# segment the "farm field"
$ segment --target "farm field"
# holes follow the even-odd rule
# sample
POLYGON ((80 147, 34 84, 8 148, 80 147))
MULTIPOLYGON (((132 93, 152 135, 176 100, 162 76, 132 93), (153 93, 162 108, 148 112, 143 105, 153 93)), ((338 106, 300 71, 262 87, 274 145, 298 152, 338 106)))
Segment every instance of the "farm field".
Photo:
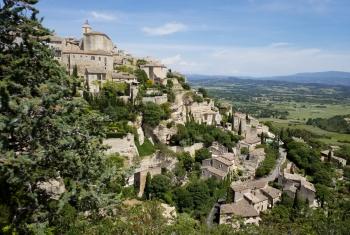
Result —
POLYGON ((341 145, 345 143, 350 143, 350 134, 344 134, 333 132, 326 131, 314 126, 307 125, 301 122, 294 122, 290 120, 284 120, 269 118, 263 118, 258 120, 265 122, 268 121, 272 122, 274 126, 278 127, 289 128, 300 129, 304 129, 309 131, 315 134, 322 136, 324 136, 318 139, 320 140, 326 144, 339 145, 341 145))
POLYGON ((230 101, 236 111, 245 112, 249 113, 257 118, 261 121, 271 121, 277 127, 304 129, 320 136, 319 140, 327 144, 331 144, 340 145, 346 143, 350 143, 350 134, 343 134, 324 130, 314 126, 306 125, 307 120, 311 118, 330 118, 337 115, 346 115, 350 114, 350 87, 342 86, 321 85, 311 84, 302 84, 287 82, 271 81, 253 80, 233 78, 228 78, 224 79, 218 79, 191 81, 195 87, 203 87, 207 89, 210 94, 218 99, 224 99, 230 101))

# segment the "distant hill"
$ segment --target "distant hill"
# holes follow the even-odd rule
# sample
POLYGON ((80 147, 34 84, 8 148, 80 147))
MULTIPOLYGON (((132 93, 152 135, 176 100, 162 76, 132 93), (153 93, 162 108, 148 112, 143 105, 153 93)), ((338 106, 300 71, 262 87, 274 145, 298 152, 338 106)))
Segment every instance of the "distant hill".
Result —
POLYGON ((345 72, 330 71, 326 72, 306 73, 300 73, 292 75, 285 76, 263 77, 258 79, 269 80, 286 81, 290 82, 305 83, 314 83, 330 85, 339 85, 350 86, 350 72, 345 72))
POLYGON ((278 81, 288 82, 301 83, 309 83, 329 85, 333 85, 350 86, 350 72, 327 71, 329 72, 302 73, 291 75, 282 76, 260 77, 243 77, 238 76, 234 77, 230 76, 221 76, 199 75, 188 75, 189 81, 207 80, 214 79, 218 80, 243 79, 259 80, 278 81))

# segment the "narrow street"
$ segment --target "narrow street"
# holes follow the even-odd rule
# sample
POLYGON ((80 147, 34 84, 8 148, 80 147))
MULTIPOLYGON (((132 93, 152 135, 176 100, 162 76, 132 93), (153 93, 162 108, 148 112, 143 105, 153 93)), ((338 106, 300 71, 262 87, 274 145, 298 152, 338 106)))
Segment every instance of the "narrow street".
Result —
MULTIPOLYGON (((277 163, 275 167, 270 173, 269 175, 265 177, 266 180, 270 182, 275 180, 278 176, 282 165, 283 165, 286 160, 287 153, 285 149, 281 147, 279 149, 279 157, 277 161, 277 163)), ((264 179, 263 177, 262 179, 264 179)))

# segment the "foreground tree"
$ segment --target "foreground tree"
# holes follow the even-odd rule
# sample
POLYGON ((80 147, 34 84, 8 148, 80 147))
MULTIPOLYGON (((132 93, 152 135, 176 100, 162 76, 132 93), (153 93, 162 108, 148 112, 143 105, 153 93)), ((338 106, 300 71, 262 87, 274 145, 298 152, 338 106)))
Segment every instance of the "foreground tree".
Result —
MULTIPOLYGON (((75 218, 75 214, 81 211, 93 211, 108 205, 109 195, 105 199, 102 195, 104 184, 111 174, 104 172, 105 168, 101 142, 101 117, 91 111, 84 99, 73 97, 74 91, 72 80, 54 59, 51 50, 47 47, 45 42, 50 32, 42 26, 40 21, 36 18, 38 11, 33 7, 38 0, 4 0, 0 7, 0 141, 0 205, 7 208, 0 212, 2 218, 8 218, 1 224, 8 231, 15 231, 22 233, 46 231, 60 221, 57 216, 64 214, 66 209, 70 212, 71 218, 75 218)), ((61 225, 58 229, 65 227, 61 225)))

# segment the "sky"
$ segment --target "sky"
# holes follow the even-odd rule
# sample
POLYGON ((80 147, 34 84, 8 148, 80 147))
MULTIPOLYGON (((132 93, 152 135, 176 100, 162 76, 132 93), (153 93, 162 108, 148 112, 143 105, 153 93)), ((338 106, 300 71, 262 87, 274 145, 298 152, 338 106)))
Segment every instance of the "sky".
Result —
POLYGON ((43 19, 43 24, 59 35, 66 36, 82 37, 82 25, 86 19, 95 31, 103 32, 110 36, 118 48, 126 51, 137 57, 149 56, 160 60, 170 68, 188 74, 252 76, 263 76, 284 75, 305 72, 332 71, 350 71, 350 0, 97 0, 41 0, 37 6, 43 19))

